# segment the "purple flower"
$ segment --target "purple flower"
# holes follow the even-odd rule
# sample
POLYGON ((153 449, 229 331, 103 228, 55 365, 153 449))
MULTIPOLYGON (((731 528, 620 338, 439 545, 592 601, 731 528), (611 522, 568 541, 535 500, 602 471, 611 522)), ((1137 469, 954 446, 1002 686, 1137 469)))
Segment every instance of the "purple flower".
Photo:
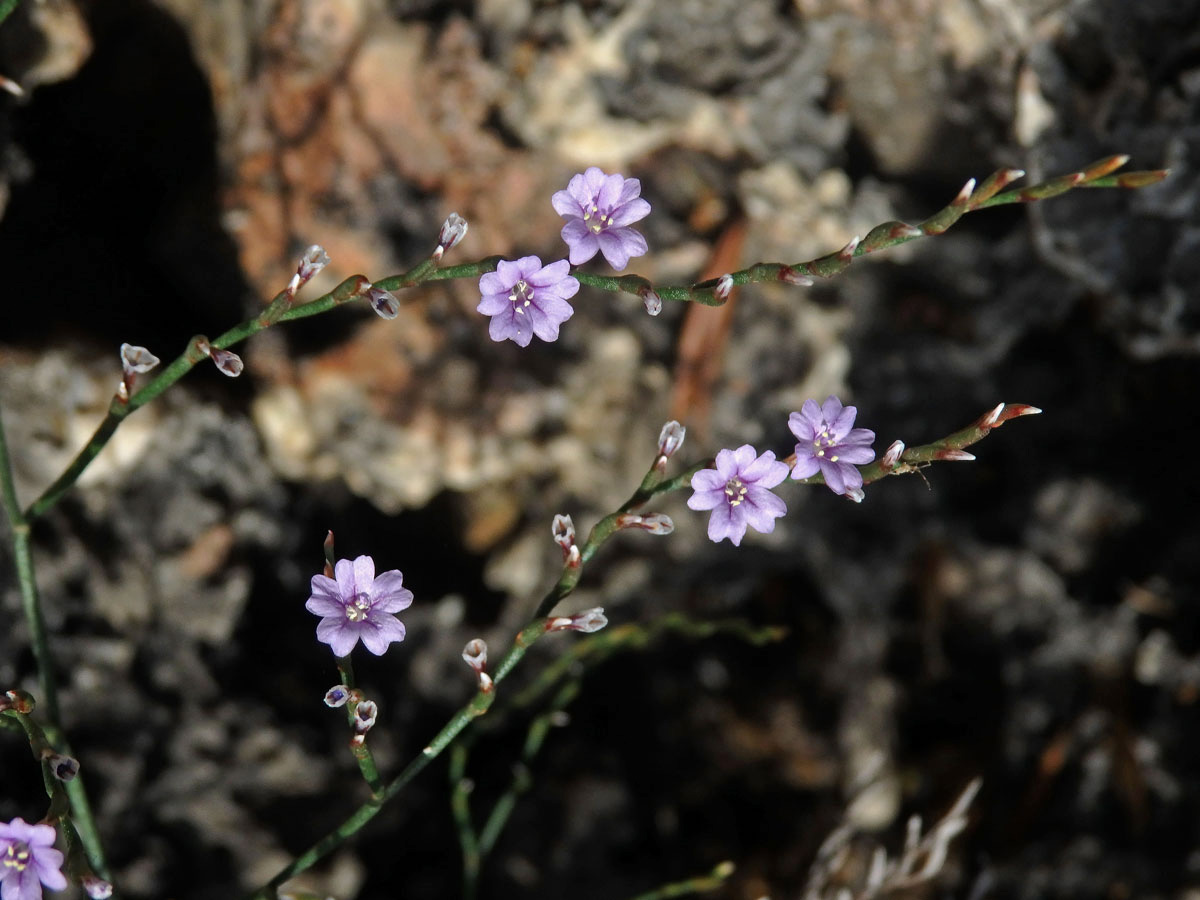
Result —
POLYGON ((799 441, 795 448, 796 460, 791 476, 797 480, 810 477, 820 471, 828 487, 837 494, 852 495, 861 490, 863 483, 861 474, 855 466, 872 462, 876 456, 871 446, 876 437, 873 431, 861 428, 852 428, 857 414, 856 407, 843 405, 838 398, 830 395, 820 407, 811 399, 805 402, 800 413, 794 412, 789 416, 789 428, 799 441))
POLYGON ((774 519, 786 513, 786 504, 768 490, 784 482, 788 473, 788 465, 775 459, 773 451, 768 451, 759 456, 751 445, 746 444, 735 450, 721 450, 715 458, 716 469, 704 469, 694 474, 690 483, 695 492, 686 505, 695 510, 713 510, 708 525, 708 537, 716 543, 728 537, 735 547, 739 545, 749 526, 762 533, 771 533, 775 526, 774 519))
POLYGON ((56 835, 53 826, 41 824, 29 825, 19 817, 6 824, 0 822, 0 896, 5 900, 40 900, 43 886, 56 891, 66 889, 67 880, 60 870, 64 860, 63 854, 53 847, 56 835))
POLYGON ((402 573, 398 570, 389 570, 375 577, 375 565, 371 557, 363 555, 352 561, 345 559, 337 560, 334 579, 321 574, 313 576, 311 583, 312 594, 306 604, 306 609, 322 618, 317 627, 317 638, 329 645, 337 657, 347 657, 360 638, 369 652, 381 656, 392 642, 402 641, 406 634, 405 626, 393 614, 407 608, 413 600, 412 592, 402 587, 402 573))
POLYGON ((599 250, 614 269, 623 270, 631 258, 647 253, 647 245, 643 236, 629 225, 646 217, 651 211, 650 203, 640 197, 641 186, 639 179, 627 179, 618 174, 607 175, 597 167, 589 167, 586 171, 571 178, 566 190, 556 192, 552 197, 552 205, 556 212, 570 220, 562 227, 561 236, 570 248, 569 258, 571 265, 579 265, 591 259, 599 250))
POLYGON ((548 343, 557 339, 560 325, 573 315, 573 308, 566 301, 578 292, 579 281, 568 274, 570 266, 566 259, 543 266, 538 256, 528 256, 514 261, 499 261, 496 272, 486 273, 480 279, 479 286, 482 299, 476 311, 492 317, 488 331, 494 341, 512 340, 520 346, 528 346, 534 334, 548 343))

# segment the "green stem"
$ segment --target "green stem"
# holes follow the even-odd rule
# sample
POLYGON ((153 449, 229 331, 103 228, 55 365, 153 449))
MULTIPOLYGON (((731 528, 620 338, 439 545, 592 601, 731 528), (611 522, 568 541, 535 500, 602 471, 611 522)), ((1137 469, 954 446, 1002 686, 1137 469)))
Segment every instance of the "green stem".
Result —
MULTIPOLYGON (((37 589, 31 544, 31 530, 28 518, 20 511, 2 417, 0 417, 0 495, 6 516, 12 531, 12 543, 24 615, 29 629, 46 721, 46 739, 61 754, 74 755, 61 730, 57 686, 46 624, 37 589)), ((71 803, 71 816, 87 852, 92 868, 104 878, 110 880, 105 856, 82 777, 78 776, 64 786, 71 803)))
POLYGON ((639 895, 632 900, 664 900, 716 890, 723 886, 724 882, 733 874, 735 868, 732 862, 726 861, 719 864, 709 873, 678 882, 668 884, 651 891, 639 895))
POLYGON ((0 23, 3 23, 16 8, 18 4, 18 0, 0 0, 0 23))

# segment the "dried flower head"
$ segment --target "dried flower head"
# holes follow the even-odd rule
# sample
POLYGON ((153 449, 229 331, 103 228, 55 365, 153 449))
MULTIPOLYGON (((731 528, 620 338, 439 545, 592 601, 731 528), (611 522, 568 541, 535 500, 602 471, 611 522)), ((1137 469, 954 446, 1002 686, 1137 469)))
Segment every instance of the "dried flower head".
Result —
POLYGON ((658 442, 658 455, 663 458, 668 459, 674 455, 682 446, 686 435, 686 428, 677 421, 671 420, 662 426, 658 442))
POLYGON ((412 592, 402 587, 402 572, 393 569, 375 576, 375 565, 371 557, 363 555, 353 561, 342 559, 336 562, 334 579, 321 574, 312 576, 311 593, 305 608, 322 618, 317 627, 317 638, 329 645, 337 657, 348 656, 360 638, 368 651, 375 655, 382 655, 391 643, 405 639, 405 626, 393 615, 409 606, 414 598, 412 592))
POLYGON ((787 479, 788 465, 778 461, 771 450, 759 456, 751 445, 746 444, 735 450, 720 450, 716 457, 715 468, 697 471, 690 482, 694 492, 687 505, 694 510, 712 510, 708 526, 708 536, 715 543, 727 538, 738 547, 749 526, 762 533, 771 533, 775 526, 774 519, 787 513, 785 503, 769 491, 787 479))
POLYGON ((67 880, 61 871, 64 860, 63 854, 53 847, 56 837, 55 829, 51 825, 38 824, 30 825, 18 817, 7 823, 0 823, 0 888, 4 900, 39 900, 42 895, 42 885, 52 890, 64 890, 67 886, 67 880))
POLYGON ((723 301, 727 300, 731 293, 734 285, 734 280, 732 274, 726 273, 719 278, 713 290, 713 294, 716 299, 723 301))
POLYGON ((302 284, 308 281, 325 268, 331 261, 330 257, 322 246, 314 244, 309 246, 302 254, 297 270, 297 274, 302 284))
POLYGON ((571 178, 566 189, 555 193, 552 198, 553 209, 568 220, 560 234, 570 249, 569 256, 571 265, 582 265, 600 252, 615 270, 624 270, 630 258, 644 255, 647 251, 646 239, 637 231, 629 226, 647 216, 651 210, 650 204, 640 197, 641 186, 639 179, 627 179, 618 174, 608 175, 597 167, 589 167, 586 171, 571 178))
POLYGON ((465 662, 476 672, 481 672, 486 669, 487 661, 487 653, 488 649, 486 643, 481 639, 476 638, 468 642, 465 646, 462 652, 462 656, 465 662))
POLYGON ((852 406, 845 407, 837 397, 831 396, 820 406, 812 399, 805 402, 800 412, 793 412, 789 417, 789 428, 798 440, 795 450, 796 462, 791 475, 796 480, 807 478, 820 472, 829 488, 837 494, 851 495, 863 487, 862 475, 855 466, 870 463, 876 457, 871 445, 876 438, 872 430, 852 427, 858 410, 852 406))
POLYGON ((213 348, 210 351, 210 357, 220 372, 229 377, 237 377, 242 373, 244 366, 243 362, 239 356, 231 351, 213 348))
POLYGON ((547 343, 557 339, 560 325, 573 315, 573 308, 566 301, 578 292, 579 281, 568 274, 571 266, 565 259, 543 266, 538 256, 528 256, 514 261, 500 261, 495 272, 486 273, 480 279, 479 286, 482 298, 477 311, 491 317, 489 333, 493 341, 512 340, 520 346, 528 346, 534 334, 547 343))

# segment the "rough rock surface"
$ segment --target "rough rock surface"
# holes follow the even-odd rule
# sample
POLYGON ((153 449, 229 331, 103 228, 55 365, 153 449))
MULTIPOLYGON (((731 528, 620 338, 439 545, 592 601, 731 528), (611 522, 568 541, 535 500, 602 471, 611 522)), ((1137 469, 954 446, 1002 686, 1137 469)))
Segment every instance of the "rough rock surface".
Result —
MULTIPOLYGON (((383 322, 357 304, 265 333, 243 348, 247 374, 228 382, 206 365, 127 423, 77 488, 36 527, 36 565, 59 664, 66 726, 81 760, 124 897, 226 898, 262 882, 364 799, 341 718, 319 704, 336 673, 302 606, 329 528, 343 557, 368 552, 415 591, 405 643, 357 672, 384 712, 370 739, 387 772, 410 760, 471 690, 460 648, 481 635, 499 652, 558 574, 550 517, 568 511, 582 531, 632 492, 670 415, 689 424, 685 460, 743 442, 790 453, 786 416, 806 399, 838 392, 887 443, 939 438, 1003 400, 1034 403, 1047 413, 1011 423, 974 448, 978 459, 871 486, 860 506, 815 488, 785 490, 790 512, 772 534, 714 547, 680 494, 662 502, 678 527, 669 538, 621 534, 590 563, 570 609, 604 605, 614 626, 679 611, 700 622, 733 616, 790 629, 784 642, 756 649, 732 637, 666 641, 591 669, 566 727, 553 730, 481 881, 481 897, 624 898, 733 859, 740 868, 717 897, 801 897, 819 843, 843 819, 897 849, 910 813, 932 821, 977 774, 985 784, 933 896, 1194 898, 1200 890, 1200 771, 1195 758, 1200 669, 1194 413, 1200 339, 1200 69, 1196 63, 1197 0, 794 0, 438 4, 420 0, 108 0, 25 4, 0 29, 0 72, 30 89, 24 103, 0 94, 0 263, 7 295, 0 333, 0 404, 23 500, 36 496, 89 436, 119 376, 116 346, 140 342, 168 360, 194 332, 218 333, 280 290, 305 244, 322 242, 335 260, 308 292, 358 272, 377 279, 419 262, 451 209, 472 223, 452 263, 492 254, 563 253, 549 195, 588 163, 639 177, 655 211, 644 224, 652 252, 630 268, 661 283, 684 283, 762 260, 810 259, 891 218, 919 219, 943 205, 968 178, 1016 165, 1038 179, 1123 151, 1137 168, 1171 167, 1170 181, 1138 192, 1078 191, 1037 205, 973 213, 945 235, 874 256, 816 288, 745 287, 724 310, 667 308, 652 320, 637 298, 584 289, 555 345, 491 344, 469 279, 402 293, 399 318, 383 322)), ((325 896, 440 898, 458 894, 460 860, 440 761, 304 884, 325 896)), ((529 714, 497 717, 470 757, 477 816, 508 786, 529 714)), ((0 549, 0 688, 36 684, 8 548, 0 549)), ((0 731, 0 819, 41 816, 40 785, 24 744, 0 731)), ((501 696, 573 642, 562 634, 538 645, 501 696)))

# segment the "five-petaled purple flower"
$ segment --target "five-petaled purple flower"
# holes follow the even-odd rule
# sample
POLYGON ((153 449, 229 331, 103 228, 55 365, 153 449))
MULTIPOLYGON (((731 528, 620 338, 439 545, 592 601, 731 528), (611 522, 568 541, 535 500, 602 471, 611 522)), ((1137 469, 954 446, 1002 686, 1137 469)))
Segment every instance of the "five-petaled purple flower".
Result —
POLYGON ((560 325, 573 315, 573 308, 566 301, 578 292, 579 281, 568 274, 571 265, 565 259, 543 266, 538 256, 527 256, 514 261, 500 261, 495 272, 486 273, 480 279, 479 286, 482 299, 476 310, 491 317, 489 332, 494 341, 512 340, 520 346, 528 346, 534 334, 548 343, 557 339, 560 325))
POLYGON ((317 638, 329 645, 337 657, 348 656, 360 638, 368 651, 381 656, 390 644, 405 639, 405 626, 393 614, 407 608, 413 600, 412 592, 402 587, 402 572, 393 569, 375 576, 375 565, 371 557, 363 555, 352 561, 346 559, 338 560, 334 568, 335 579, 319 574, 312 577, 311 594, 305 608, 322 618, 317 627, 317 638))
POLYGON ((797 480, 810 477, 820 471, 828 487, 837 494, 853 495, 863 487, 862 475, 855 466, 872 462, 876 456, 871 446, 876 434, 871 430, 853 427, 857 412, 856 407, 843 405, 837 397, 829 396, 820 407, 812 398, 805 402, 800 412, 793 412, 789 417, 789 428, 799 441, 795 448, 796 460, 791 476, 797 480))
POLYGON ((61 871, 64 855, 53 847, 56 835, 53 826, 42 824, 29 825, 19 817, 8 823, 0 823, 0 895, 5 900, 40 900, 43 886, 56 891, 65 889, 68 883, 61 871))
POLYGON ((593 166, 571 178, 566 189, 557 192, 551 197, 554 210, 569 220, 562 229, 561 236, 570 248, 569 258, 571 265, 579 265, 591 259, 599 251, 616 271, 624 269, 629 259, 647 253, 647 242, 639 232, 628 226, 646 217, 651 211, 650 203, 640 197, 641 186, 638 178, 627 179, 618 174, 606 175, 601 169, 593 166))
POLYGON ((775 526, 774 519, 786 514, 786 504, 768 490, 784 481, 789 473, 787 464, 776 460, 773 451, 766 451, 759 457, 751 445, 746 444, 735 450, 720 450, 715 459, 716 468, 702 470, 694 474, 690 483, 695 492, 686 504, 694 510, 713 510, 708 525, 708 537, 716 543, 727 537, 737 547, 749 526, 762 533, 771 533, 775 526))

